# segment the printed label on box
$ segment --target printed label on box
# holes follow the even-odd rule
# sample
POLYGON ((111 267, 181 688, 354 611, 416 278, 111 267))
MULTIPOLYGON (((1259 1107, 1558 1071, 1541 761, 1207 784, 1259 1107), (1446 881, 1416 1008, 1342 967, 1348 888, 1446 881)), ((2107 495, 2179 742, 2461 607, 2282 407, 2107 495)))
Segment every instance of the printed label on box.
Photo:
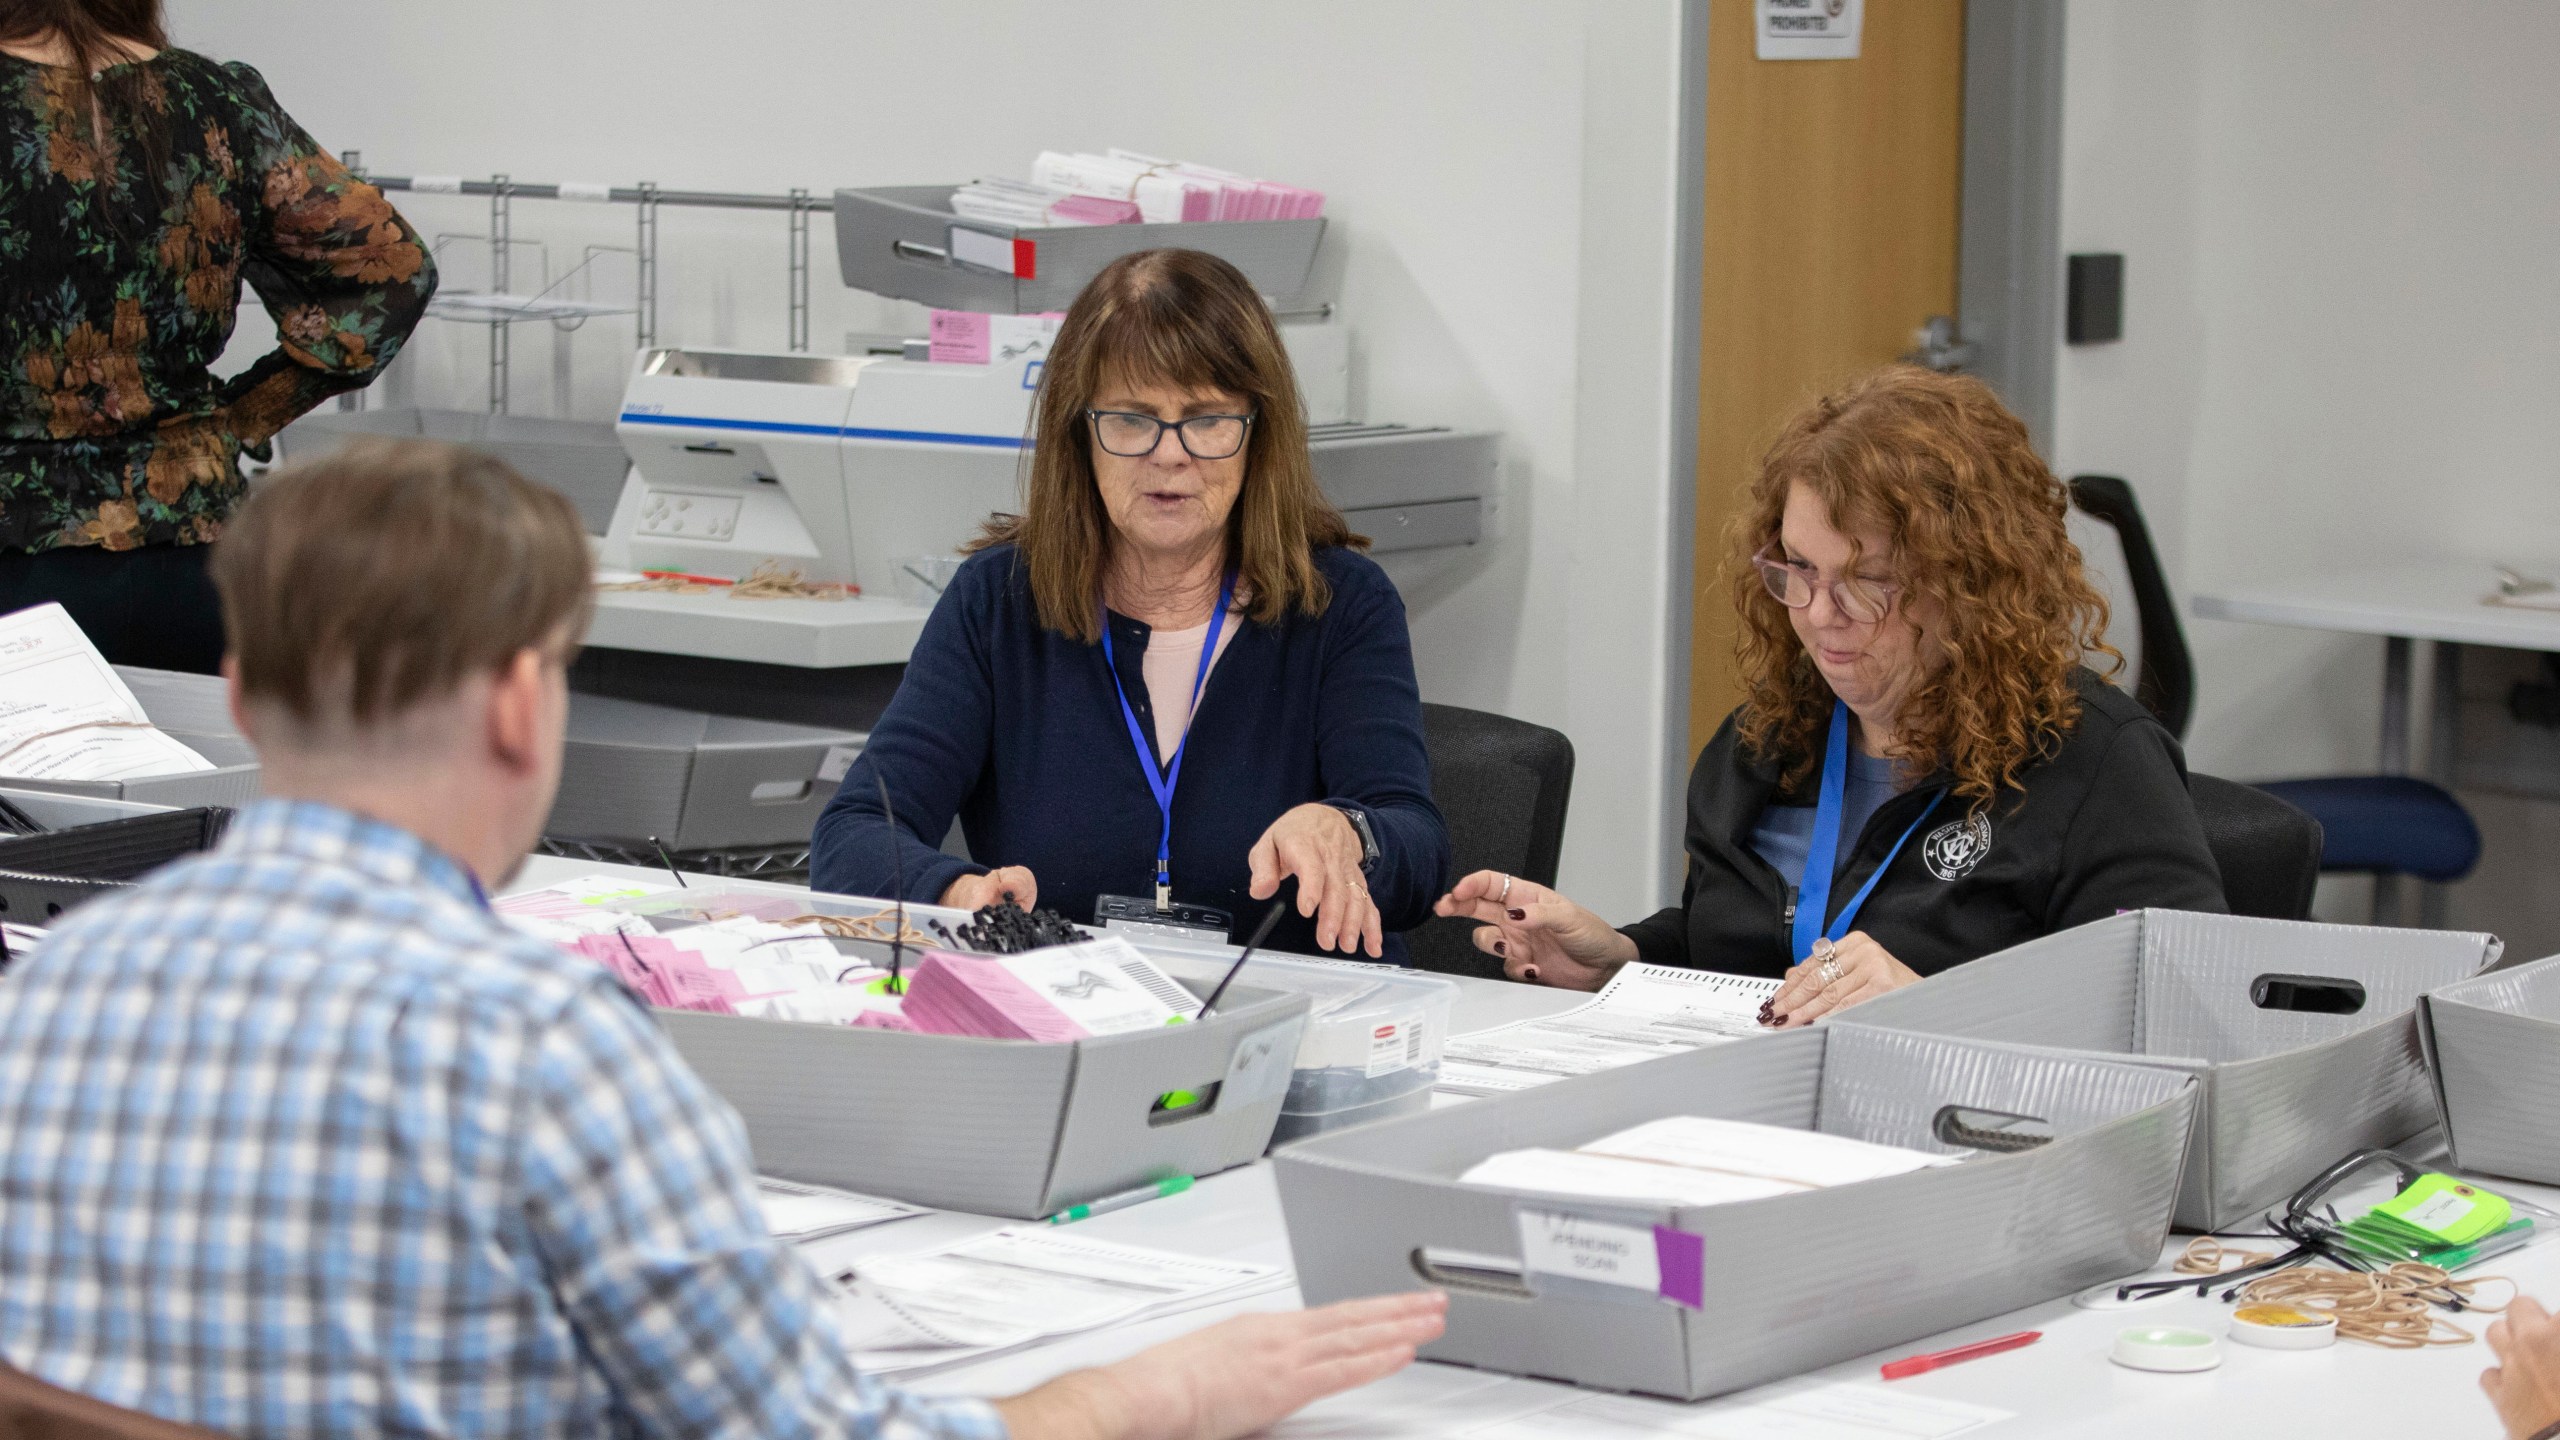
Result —
POLYGON ((1527 1273, 1559 1276, 1654 1294, 1660 1291, 1660 1272, 1653 1227, 1606 1222, 1585 1217, 1523 1208, 1516 1212, 1524 1269, 1527 1273))
POLYGON ((1365 1076, 1374 1078, 1411 1068, 1420 1063, 1423 1047, 1423 1020, 1418 1014, 1395 1018, 1376 1025, 1371 1030, 1365 1076))
POLYGON ((861 753, 861 746, 831 746, 826 750, 815 778, 822 783, 840 783, 861 753))

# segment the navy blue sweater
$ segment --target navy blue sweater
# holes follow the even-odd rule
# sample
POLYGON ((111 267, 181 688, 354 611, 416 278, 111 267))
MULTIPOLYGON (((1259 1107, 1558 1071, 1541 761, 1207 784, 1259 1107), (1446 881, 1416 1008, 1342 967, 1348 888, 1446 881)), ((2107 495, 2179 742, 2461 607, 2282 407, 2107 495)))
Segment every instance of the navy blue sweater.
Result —
MULTIPOLYGON (((900 849, 907 900, 932 902, 954 879, 998 865, 1027 865, 1037 877, 1040 905, 1089 924, 1099 894, 1151 897, 1160 816, 1121 714, 1101 648, 1044 628, 1012 546, 982 550, 961 567, 924 628, 900 686, 813 834, 812 882, 821 891, 887 897, 895 889, 891 845, 900 849), (977 865, 948 856, 938 848, 956 813, 977 865), (872 775, 886 776, 897 825, 884 824, 872 775)), ((1375 563, 1350 549, 1325 548, 1315 558, 1334 595, 1320 618, 1294 613, 1274 627, 1232 617, 1235 634, 1209 675, 1192 724, 1173 810, 1172 871, 1175 900, 1225 909, 1248 929, 1263 909, 1249 898, 1248 850, 1283 812, 1310 801, 1347 801, 1366 811, 1382 854, 1368 881, 1388 932, 1419 925, 1446 884, 1450 842, 1432 798, 1406 617, 1398 591, 1375 563)), ((1151 628, 1114 612, 1107 617, 1123 685, 1146 735, 1155 733, 1141 662, 1151 628)), ((1313 951, 1314 923, 1291 910, 1271 937, 1274 948, 1313 951)), ((1389 936, 1387 958, 1403 959, 1401 940, 1389 936)))

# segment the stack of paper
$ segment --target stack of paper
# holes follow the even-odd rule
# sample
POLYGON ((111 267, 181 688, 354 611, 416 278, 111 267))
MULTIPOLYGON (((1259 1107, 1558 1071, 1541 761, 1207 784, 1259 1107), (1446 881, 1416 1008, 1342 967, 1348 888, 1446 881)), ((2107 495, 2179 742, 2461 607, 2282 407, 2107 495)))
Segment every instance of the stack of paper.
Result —
POLYGON ((895 1009, 895 998, 870 996, 866 982, 880 973, 865 965, 846 965, 826 939, 788 934, 769 941, 754 940, 751 929, 704 926, 681 931, 682 943, 641 929, 582 935, 569 947, 615 973, 628 987, 654 1006, 725 1014, 855 1024, 866 1010, 895 1009))
POLYGON ((1507 1093, 1760 1032, 1759 1011, 1779 988, 1779 980, 1632 963, 1623 967, 1594 1000, 1561 1013, 1451 1038, 1444 1051, 1438 1090, 1457 1094, 1484 1095, 1507 1093))
POLYGON ((757 1181, 759 1206, 771 1235, 798 1244, 806 1244, 875 1225, 928 1213, 912 1206, 835 1189, 759 1176, 757 1181))
POLYGON ((927 1033, 1057 1042, 1177 1024, 1198 1006, 1197 999, 1119 936, 1107 936, 1093 941, 1011 955, 973 956, 930 950, 911 976, 902 1012, 908 1026, 927 1033))
POLYGON ((1282 1267, 1209 1259, 1099 1241, 1046 1228, 1008 1227, 974 1239, 926 1252, 876 1257, 837 1277, 845 1291, 835 1310, 844 1341, 865 1373, 920 1373, 1052 1337, 1176 1313, 1284 1287, 1291 1277, 1282 1267))
MULTIPOLYGON (((1017 215, 1040 194, 1088 197, 1134 206, 1137 218, 1149 223, 1202 222, 1318 218, 1323 212, 1324 196, 1318 191, 1116 148, 1103 154, 1044 152, 1033 162, 1032 183, 1015 191, 996 188, 1018 183, 981 181, 952 197, 955 213, 970 214, 963 204, 982 208, 996 203, 999 194, 1012 200, 1017 215)), ((1057 223, 1060 202, 1050 200, 1050 223, 1057 223)), ((1007 224, 1041 223, 1016 219, 1007 224)))
POLYGON ((108 781, 208 771, 217 768, 197 752, 155 727, 129 688, 59 604, 47 603, 0 618, 0 776, 61 781, 108 781))
POLYGON ((669 885, 599 875, 582 877, 538 890, 524 892, 494 901, 490 907, 516 929, 575 950, 580 936, 620 932, 653 933, 646 921, 605 908, 612 901, 639 897, 673 888, 669 885))
POLYGON ((953 192, 949 204, 955 215, 1018 227, 1093 225, 1136 223, 1142 218, 1139 205, 1125 198, 1114 198, 1047 185, 996 178, 981 178, 953 192))
POLYGON ((1577 1195, 1689 1205, 1714 1205, 1842 1185, 1958 1162, 1956 1158, 1787 1127, 1694 1116, 1659 1119, 1598 1139, 1569 1152, 1538 1148, 1507 1151, 1489 1157, 1460 1176, 1463 1182, 1577 1195))

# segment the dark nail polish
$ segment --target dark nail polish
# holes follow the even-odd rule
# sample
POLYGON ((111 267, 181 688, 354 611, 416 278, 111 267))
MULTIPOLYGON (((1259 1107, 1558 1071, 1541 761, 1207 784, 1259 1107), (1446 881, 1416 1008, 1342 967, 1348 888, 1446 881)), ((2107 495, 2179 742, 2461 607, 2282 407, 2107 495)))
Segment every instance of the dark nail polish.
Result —
POLYGON ((1533 982, 1539 978, 1539 970, 1534 966, 1524 967, 1523 978, 1533 982))
POLYGON ((1525 909, 1511 908, 1506 911, 1509 918, 1515 921, 1524 921, 1526 918, 1525 909))
POLYGON ((1498 940, 1493 943, 1494 954, 1507 956, 1507 946, 1506 942, 1498 940))
POLYGON ((1773 1000, 1764 1001, 1758 1012, 1757 1020, 1760 1025, 1767 1026, 1773 1023, 1776 1014, 1773 1000))

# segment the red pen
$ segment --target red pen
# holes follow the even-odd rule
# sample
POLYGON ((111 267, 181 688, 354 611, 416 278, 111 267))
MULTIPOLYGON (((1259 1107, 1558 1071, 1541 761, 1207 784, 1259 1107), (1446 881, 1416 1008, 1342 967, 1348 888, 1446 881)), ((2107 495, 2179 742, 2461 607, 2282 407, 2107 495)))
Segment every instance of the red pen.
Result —
POLYGON ((686 583, 696 583, 717 586, 731 586, 738 582, 724 578, 670 570, 642 570, 644 577, 651 579, 668 579, 686 583))
POLYGON ((2041 1339, 2041 1331, 2027 1331, 1977 1342, 1937 1352, 1912 1356, 1883 1364, 1880 1368, 1884 1379, 1905 1378, 1946 1366, 2023 1347, 2041 1339))

